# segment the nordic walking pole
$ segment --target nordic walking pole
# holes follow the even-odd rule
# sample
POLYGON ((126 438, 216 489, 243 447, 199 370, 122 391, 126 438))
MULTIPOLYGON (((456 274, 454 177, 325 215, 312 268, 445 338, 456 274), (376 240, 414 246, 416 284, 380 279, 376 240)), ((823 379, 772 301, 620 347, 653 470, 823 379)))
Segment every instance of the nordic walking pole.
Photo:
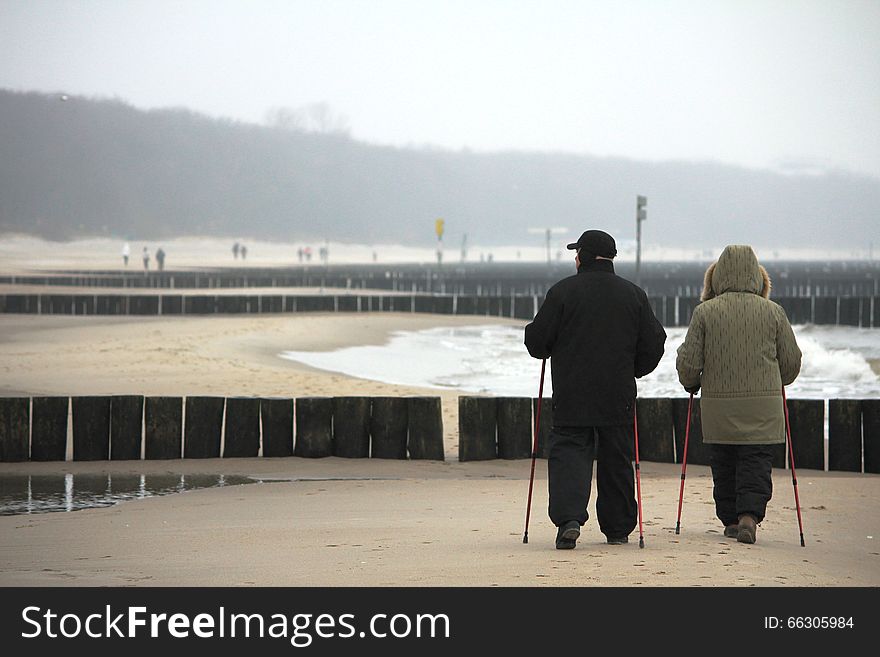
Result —
POLYGON ((800 538, 801 547, 805 547, 805 543, 798 491, 797 480, 794 460, 789 418, 786 395, 784 385, 782 391, 785 419, 786 431, 786 435, 789 451, 789 458, 792 474, 792 480, 799 526, 800 538))
POLYGON ((546 363, 546 358, 542 360, 542 364, 539 387, 534 434, 529 487, 523 543, 528 544, 528 532, 533 486, 535 467, 538 445, 538 433, 540 425, 540 419, 546 363))
POLYGON ((635 468, 637 488, 638 506, 639 534, 639 547, 644 549, 644 540, 642 524, 642 507, 641 500, 640 477, 639 452, 638 437, 637 414, 636 408, 638 400, 634 400, 634 428, 635 450, 635 468))
POLYGON ((683 454, 679 501, 678 504, 678 512, 675 530, 676 535, 680 534, 680 521, 682 508, 683 492, 685 482, 688 445, 689 441, 689 434, 691 422, 691 417, 694 394, 690 392, 690 396, 688 404, 686 430, 683 454))

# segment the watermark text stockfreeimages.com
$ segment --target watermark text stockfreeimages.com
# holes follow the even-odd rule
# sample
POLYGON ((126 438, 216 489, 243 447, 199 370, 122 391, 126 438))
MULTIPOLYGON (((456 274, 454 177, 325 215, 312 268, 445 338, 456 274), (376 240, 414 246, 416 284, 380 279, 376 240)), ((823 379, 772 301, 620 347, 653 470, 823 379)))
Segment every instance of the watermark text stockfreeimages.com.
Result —
POLYGON ((392 639, 415 638, 437 639, 450 638, 450 618, 445 614, 375 613, 361 624, 355 614, 303 613, 234 613, 221 606, 214 613, 155 613, 142 606, 130 606, 116 612, 108 604, 102 611, 85 614, 72 612, 62 613, 37 606, 27 606, 22 609, 21 620, 25 623, 20 636, 25 639, 40 638, 61 639, 84 638, 100 639, 115 638, 162 638, 185 639, 191 638, 210 639, 230 638, 287 639, 294 647, 308 647, 316 639, 339 639, 362 638, 392 639))

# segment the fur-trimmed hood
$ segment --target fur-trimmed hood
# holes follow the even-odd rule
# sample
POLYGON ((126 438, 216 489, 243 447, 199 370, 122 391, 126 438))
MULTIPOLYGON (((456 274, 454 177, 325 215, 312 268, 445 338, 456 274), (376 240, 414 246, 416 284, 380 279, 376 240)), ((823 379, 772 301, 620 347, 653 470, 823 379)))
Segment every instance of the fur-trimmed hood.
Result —
POLYGON ((768 299, 772 287, 770 278, 765 268, 759 264, 756 255, 750 246, 744 245, 731 245, 726 247, 717 261, 709 266, 705 272, 703 290, 701 296, 701 301, 706 301, 729 291, 738 292, 750 292, 768 299))

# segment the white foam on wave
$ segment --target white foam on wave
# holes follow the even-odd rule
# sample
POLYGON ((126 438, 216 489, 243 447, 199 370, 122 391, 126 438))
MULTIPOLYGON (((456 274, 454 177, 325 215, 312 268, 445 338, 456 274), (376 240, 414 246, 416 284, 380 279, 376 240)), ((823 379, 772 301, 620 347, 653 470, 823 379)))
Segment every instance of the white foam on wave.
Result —
MULTIPOLYGON (((395 332, 386 345, 351 347, 328 352, 285 351, 281 356, 317 368, 393 384, 455 390, 504 396, 533 396, 537 394, 540 372, 539 361, 530 357, 523 344, 523 328, 507 325, 478 325, 466 327, 449 327, 395 332)), ((795 326, 795 332, 804 357, 799 378, 788 389, 789 396, 801 398, 880 398, 880 378, 872 371, 868 360, 880 359, 880 330, 845 327, 795 326)), ((639 395, 643 397, 678 397, 686 395, 678 382, 675 366, 676 351, 684 339, 687 328, 670 328, 663 358, 654 372, 638 381, 639 395)), ((545 396, 553 392, 549 369, 545 384, 545 396)))

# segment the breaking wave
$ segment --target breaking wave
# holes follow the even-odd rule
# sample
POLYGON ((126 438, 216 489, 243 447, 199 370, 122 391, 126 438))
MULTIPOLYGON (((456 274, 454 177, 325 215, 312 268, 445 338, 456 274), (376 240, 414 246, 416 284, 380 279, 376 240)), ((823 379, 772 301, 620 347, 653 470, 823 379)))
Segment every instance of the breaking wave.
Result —
MULTIPOLYGON (((536 396, 541 368, 537 361, 529 356, 523 344, 523 328, 506 325, 477 325, 467 327, 435 328, 418 331, 401 331, 393 333, 388 343, 382 346, 355 346, 328 352, 287 351, 280 356, 317 368, 393 384, 456 390, 500 396, 536 396)), ((788 389, 789 396, 803 398, 880 398, 880 377, 872 370, 870 362, 880 360, 880 330, 806 325, 794 327, 803 358, 801 374, 788 389)), ((678 383, 675 367, 676 350, 684 338, 687 328, 669 328, 665 354, 654 372, 638 381, 639 395, 645 397, 676 397, 687 395, 678 383)), ((545 395, 552 391, 549 374, 545 383, 545 395)))

